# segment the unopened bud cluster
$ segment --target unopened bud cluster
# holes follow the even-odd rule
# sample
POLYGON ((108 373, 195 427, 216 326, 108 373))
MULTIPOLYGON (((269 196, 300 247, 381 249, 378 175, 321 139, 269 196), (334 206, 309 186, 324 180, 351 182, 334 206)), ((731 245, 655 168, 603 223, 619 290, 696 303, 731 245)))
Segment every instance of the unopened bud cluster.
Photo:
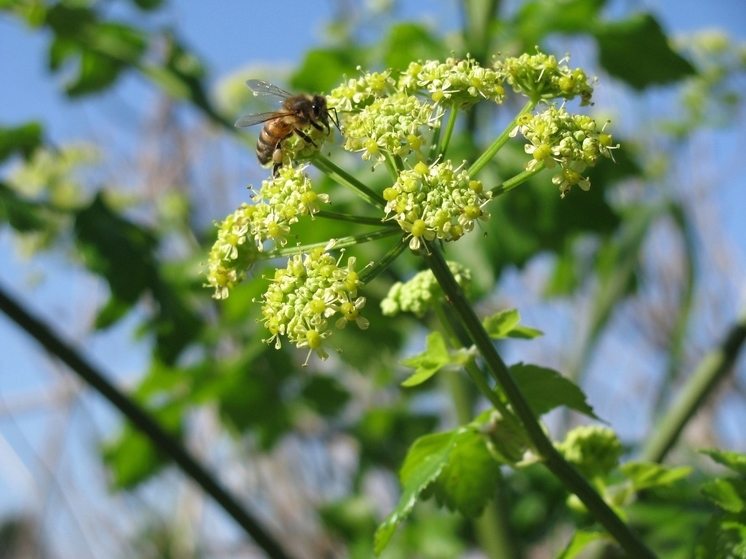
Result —
MULTIPOLYGON (((421 319, 444 294, 431 270, 425 270, 418 273, 405 283, 397 282, 390 288, 386 298, 381 301, 381 310, 385 316, 394 316, 401 312, 411 312, 421 319)), ((447 265, 459 285, 466 293, 469 289, 471 284, 471 270, 456 262, 448 261, 447 265)))
POLYGON ((557 448, 564 456, 566 460, 574 465, 585 475, 590 478, 607 474, 616 468, 623 451, 622 446, 613 430, 600 426, 581 426, 570 431, 563 442, 556 444, 557 448))

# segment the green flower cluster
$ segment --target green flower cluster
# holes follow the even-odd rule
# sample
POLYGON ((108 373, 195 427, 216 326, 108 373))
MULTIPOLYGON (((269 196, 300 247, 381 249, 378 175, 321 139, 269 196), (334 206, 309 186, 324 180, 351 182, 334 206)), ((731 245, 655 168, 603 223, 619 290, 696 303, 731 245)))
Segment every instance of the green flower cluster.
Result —
POLYGON ((530 172, 543 162, 547 168, 553 168, 558 163, 562 171, 553 177, 552 182, 559 186, 562 198, 575 185, 586 191, 590 188, 590 181, 582 174, 588 166, 594 166, 600 156, 613 158, 611 150, 618 148, 618 145, 614 146, 612 136, 603 132, 605 125, 599 130, 596 121, 588 116, 568 113, 564 108, 551 105, 543 112, 537 115, 525 114, 521 116, 515 129, 510 134, 514 136, 519 132, 532 143, 525 145, 525 151, 534 157, 525 165, 530 172))
POLYGON ((404 231, 409 232, 409 245, 412 250, 419 250, 423 239, 429 241, 436 239, 447 241, 456 240, 473 229, 476 220, 489 220, 490 214, 482 208, 491 198, 491 194, 484 191, 481 181, 472 180, 463 168, 453 169, 450 160, 428 166, 422 162, 417 163, 413 169, 402 171, 393 186, 385 189, 382 195, 387 202, 386 209, 387 219, 395 219, 404 231))
POLYGON ((329 203, 328 195, 314 193, 310 180, 303 168, 281 167, 277 175, 262 182, 262 186, 254 198, 254 203, 250 205, 245 203, 219 225, 218 237, 209 254, 207 280, 209 286, 215 289, 214 297, 220 299, 226 298, 230 290, 242 280, 245 273, 257 259, 258 253, 264 251, 266 241, 272 241, 277 246, 284 246, 287 242, 285 235, 289 234, 291 225, 299 220, 300 216, 313 215, 319 211, 318 202, 329 203))
POLYGON ((398 87, 402 90, 409 92, 415 92, 423 89, 429 92, 431 98, 435 103, 448 102, 460 107, 464 107, 485 99, 493 101, 499 104, 505 100, 505 90, 502 84, 505 77, 494 69, 480 66, 478 62, 467 55, 466 59, 449 58, 444 62, 434 61, 414 62, 399 76, 398 87))
POLYGON ((623 452, 622 446, 613 430, 600 426, 581 426, 569 432, 563 442, 556 444, 557 449, 563 454, 567 461, 576 466, 585 475, 590 478, 606 475, 616 467, 623 452))
POLYGON ((328 329, 329 321, 335 314, 340 316, 335 323, 336 328, 343 328, 350 322, 355 322, 360 329, 367 329, 368 321, 359 313, 365 304, 365 297, 358 297, 357 292, 363 285, 355 269, 356 259, 352 257, 348 258, 347 267, 340 267, 340 262, 327 252, 334 244, 330 243, 326 248, 317 247, 305 254, 297 254, 290 258, 285 269, 276 269, 269 287, 262 298, 262 321, 271 335, 265 342, 274 343, 276 348, 281 348, 281 337, 285 336, 299 348, 309 348, 305 365, 313 351, 323 360, 329 357, 323 346, 325 341, 333 332, 328 329))
POLYGON ((432 119, 434 108, 431 104, 420 101, 417 97, 401 92, 388 96, 375 98, 372 103, 358 112, 351 115, 345 122, 345 131, 346 141, 344 147, 349 151, 361 151, 363 160, 374 159, 382 163, 385 159, 384 152, 394 156, 404 157, 413 151, 418 153, 418 159, 423 159, 419 149, 426 141, 424 132, 438 125, 438 119, 432 119))
MULTIPOLYGON (((442 297, 442 290, 430 269, 418 273, 405 283, 397 282, 391 287, 385 299, 381 301, 382 313, 386 316, 394 316, 401 312, 411 312, 421 319, 438 299, 442 297)), ((448 261, 447 264, 457 282, 463 290, 468 292, 471 284, 471 273, 469 269, 456 262, 448 261)))
POLYGON ((534 55, 524 54, 518 57, 511 57, 495 63, 494 68, 516 92, 521 93, 535 101, 562 98, 568 100, 574 99, 577 95, 581 97, 581 105, 589 105, 594 88, 588 83, 588 78, 583 70, 579 68, 573 70, 563 63, 567 61, 567 57, 559 61, 554 55, 548 55, 537 51, 534 55))

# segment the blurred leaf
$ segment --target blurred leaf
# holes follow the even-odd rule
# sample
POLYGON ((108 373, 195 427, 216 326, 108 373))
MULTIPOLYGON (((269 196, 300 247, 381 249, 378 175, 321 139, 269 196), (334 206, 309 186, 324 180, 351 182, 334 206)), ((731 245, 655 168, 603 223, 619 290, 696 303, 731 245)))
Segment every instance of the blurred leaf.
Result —
POLYGON ((298 91, 314 93, 328 92, 339 84, 344 76, 351 78, 359 74, 357 67, 364 64, 366 57, 364 51, 351 45, 343 48, 312 49, 307 52, 304 59, 292 76, 289 83, 291 87, 298 91))
POLYGON ((507 309, 485 318, 482 323, 489 336, 494 339, 502 339, 508 337, 526 339, 532 339, 544 335, 541 331, 528 327, 519 325, 520 317, 518 310, 514 309, 507 309))
POLYGON ((44 229, 44 218, 41 212, 42 206, 24 199, 16 194, 16 192, 0 181, 0 223, 7 222, 14 229, 20 232, 38 231, 44 229))
POLYGON ((164 4, 164 0, 133 0, 133 3, 138 7, 143 10, 148 11, 154 10, 160 7, 164 4))
POLYGON ((666 466, 656 463, 627 462, 619 467, 620 471, 631 481, 635 491, 639 491, 656 487, 666 486, 686 477, 691 474, 692 468, 687 466, 677 467, 666 466))
MULTIPOLYGON (((169 463, 165 455, 160 453, 147 436, 127 423, 122 432, 112 441, 104 445, 102 452, 104 461, 111 471, 113 484, 116 489, 130 489, 149 478, 169 463)), ((183 410, 180 403, 171 403, 156 409, 148 410, 160 426, 172 435, 177 437, 181 437, 181 421, 183 410)))
POLYGON ((736 452, 713 449, 702 449, 700 452, 709 456, 718 463, 723 465, 741 475, 746 476, 746 454, 736 452))
POLYGON ((590 31, 595 23, 600 11, 606 5, 606 0, 538 0, 524 3, 517 14, 516 22, 521 39, 525 49, 530 52, 550 33, 580 33, 590 31))
POLYGON ((442 59, 448 56, 448 51, 441 39, 435 36, 424 26, 411 23, 402 23, 392 26, 383 46, 383 60, 386 67, 395 70, 405 70, 411 62, 419 60, 435 60, 442 59))
POLYGON ((557 556, 557 559, 574 559, 588 544, 601 539, 611 539, 609 535, 605 532, 599 531, 594 531, 576 530, 571 540, 561 554, 557 556))
POLYGON ((75 60, 75 72, 66 84, 66 91, 69 96, 74 97, 99 92, 113 84, 123 71, 137 64, 146 47, 144 35, 134 28, 115 23, 100 22, 96 13, 90 8, 59 3, 48 10, 45 22, 55 35, 50 47, 49 56, 49 65, 51 70, 59 70, 66 61, 75 60))
POLYGON ((741 513, 746 511, 746 480, 734 478, 727 479, 719 478, 703 484, 701 491, 707 498, 721 508, 729 512, 736 513, 741 513))
POLYGON ((594 419, 599 419, 593 411, 592 407, 587 404, 586 397, 582 390, 568 379, 562 376, 556 371, 534 365, 525 365, 520 363, 510 367, 510 371, 534 413, 539 416, 555 408, 563 405, 588 416, 594 419))
POLYGON ((402 495, 398 504, 379 526, 374 537, 374 551, 376 555, 380 554, 388 544, 398 525, 408 517, 421 493, 436 479, 446 465, 448 457, 452 449, 455 433, 440 433, 426 436, 415 441, 401 469, 400 476, 403 487, 402 495))
POLYGON ((341 412, 350 398, 350 394, 334 377, 315 375, 310 378, 301 391, 301 395, 311 406, 315 410, 323 416, 334 416, 341 412))
POLYGON ((99 192, 90 205, 77 213, 75 224, 76 241, 87 267, 105 278, 109 285, 112 299, 102 310, 96 322, 98 328, 108 327, 123 316, 126 310, 136 303, 145 292, 149 291, 157 303, 153 318, 149 326, 157 337, 156 354, 167 363, 173 363, 180 353, 194 338, 201 327, 201 322, 186 306, 174 289, 163 281, 155 254, 157 242, 151 233, 125 220, 109 208, 99 192))
POLYGON ((594 33, 599 45, 599 57, 601 65, 613 76, 619 78, 638 90, 642 90, 652 85, 669 84, 695 74, 696 70, 691 64, 672 49, 666 36, 656 19, 647 14, 641 14, 624 21, 603 24, 596 27, 594 33))
POLYGON ((12 128, 0 127, 0 162, 4 161, 9 158, 12 154, 17 153, 21 155, 24 159, 28 160, 36 149, 40 147, 42 143, 42 135, 43 131, 40 123, 35 122, 31 122, 20 126, 12 128))

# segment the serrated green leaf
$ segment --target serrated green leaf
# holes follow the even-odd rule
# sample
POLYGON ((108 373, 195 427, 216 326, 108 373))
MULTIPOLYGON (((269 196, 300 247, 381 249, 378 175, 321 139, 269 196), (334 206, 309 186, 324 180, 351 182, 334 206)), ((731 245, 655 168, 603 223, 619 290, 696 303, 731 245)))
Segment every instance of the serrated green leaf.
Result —
POLYGON ((595 29, 594 34, 598 42, 600 63, 610 74, 624 81, 637 90, 641 90, 651 85, 668 84, 695 74, 696 70, 691 64, 672 49, 666 36, 656 19, 648 14, 634 16, 626 21, 608 23, 595 29))
POLYGON ((474 518, 480 515, 487 504, 494 496, 500 476, 499 464, 488 450, 485 438, 473 428, 459 430, 452 444, 452 448, 447 463, 438 477, 434 486, 436 499, 439 504, 447 506, 451 510, 456 510, 468 517, 474 518))
POLYGON ((655 463, 628 462, 620 466, 621 471, 632 483, 635 491, 639 491, 650 488, 669 485, 677 480, 682 479, 690 475, 692 468, 688 466, 674 467, 670 467, 655 463))
POLYGON ((702 449, 700 452, 707 455, 720 464, 730 469, 736 473, 746 476, 746 454, 730 451, 725 451, 714 449, 702 449))
POLYGON ((607 532, 595 531, 576 530, 571 540, 561 554, 557 556, 557 559, 573 559, 590 543, 603 539, 611 539, 607 532))
POLYGON ((595 419, 599 419, 588 404, 585 395, 580 388, 571 381, 553 370, 533 365, 526 365, 519 363, 510 367, 511 372, 525 397, 535 414, 542 415, 555 408, 563 405, 595 419))
POLYGON ((426 381, 436 373, 443 367, 449 364, 451 360, 445 342, 441 334, 436 331, 428 335, 426 343, 426 350, 422 353, 407 359, 402 362, 405 366, 416 368, 416 371, 402 383, 402 386, 410 387, 418 385, 426 381))
POLYGON ((421 493, 436 479, 446 465, 455 437, 455 433, 448 432, 421 437, 412 446, 400 473, 403 489, 402 495, 398 504, 394 509, 379 526, 375 533, 374 540, 374 552, 377 556, 384 550, 394 533, 398 524, 408 517, 421 493))
POLYGON ((733 478, 723 479, 722 478, 710 481, 702 485, 701 492, 711 501, 724 510, 735 513, 740 513, 746 511, 746 480, 733 478))
POLYGON ((536 329, 519 325, 520 319, 520 314, 518 310, 514 309, 504 310, 484 319, 482 323, 489 336, 494 339, 503 339, 507 337, 526 339, 531 339, 543 335, 542 332, 536 329))

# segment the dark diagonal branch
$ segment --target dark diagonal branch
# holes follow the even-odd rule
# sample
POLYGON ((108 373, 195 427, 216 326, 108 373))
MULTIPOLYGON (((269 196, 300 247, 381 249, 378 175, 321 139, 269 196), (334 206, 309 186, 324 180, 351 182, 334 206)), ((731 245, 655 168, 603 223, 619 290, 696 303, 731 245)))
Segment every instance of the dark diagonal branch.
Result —
POLYGON ((278 543, 260 524, 252 515, 241 506, 211 474, 192 457, 182 445, 167 433, 140 407, 107 380, 75 350, 65 343, 44 323, 33 317, 0 288, 0 310, 31 336, 49 352, 60 360, 117 408, 163 452, 169 456, 172 460, 226 511, 272 559, 290 559, 278 543))

